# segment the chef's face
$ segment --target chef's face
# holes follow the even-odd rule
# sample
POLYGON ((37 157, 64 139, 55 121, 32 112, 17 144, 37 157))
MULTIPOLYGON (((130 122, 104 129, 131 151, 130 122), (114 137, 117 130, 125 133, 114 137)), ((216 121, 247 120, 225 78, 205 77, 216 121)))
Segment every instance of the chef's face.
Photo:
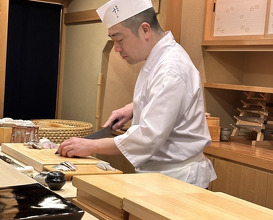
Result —
POLYGON ((142 61, 146 59, 147 57, 145 54, 145 40, 141 32, 141 26, 139 29, 139 36, 136 36, 131 30, 131 29, 126 27, 119 23, 115 25, 108 29, 109 36, 114 42, 114 46, 115 52, 118 52, 122 58, 128 62, 130 64, 135 64, 142 61))

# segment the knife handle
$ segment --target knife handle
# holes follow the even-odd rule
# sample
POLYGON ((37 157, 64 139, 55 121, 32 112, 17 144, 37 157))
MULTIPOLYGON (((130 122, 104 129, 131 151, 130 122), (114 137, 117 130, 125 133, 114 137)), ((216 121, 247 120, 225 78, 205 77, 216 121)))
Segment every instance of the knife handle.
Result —
POLYGON ((116 119, 112 122, 112 123, 110 127, 111 127, 111 130, 114 125, 115 124, 120 120, 116 119))

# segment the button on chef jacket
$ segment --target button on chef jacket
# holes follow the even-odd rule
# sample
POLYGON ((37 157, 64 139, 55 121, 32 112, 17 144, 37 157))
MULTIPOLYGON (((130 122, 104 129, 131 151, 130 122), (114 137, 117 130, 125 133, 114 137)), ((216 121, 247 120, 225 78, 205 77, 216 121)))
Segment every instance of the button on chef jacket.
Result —
POLYGON ((171 32, 166 32, 166 34, 154 47, 151 51, 139 74, 135 87, 133 102, 133 118, 131 127, 125 133, 114 138, 115 143, 119 149, 135 168, 137 172, 158 172, 204 188, 208 187, 210 181, 214 180, 216 177, 212 164, 202 153, 205 146, 210 144, 211 140, 205 116, 203 96, 200 77, 198 72, 187 53, 175 40, 171 32))

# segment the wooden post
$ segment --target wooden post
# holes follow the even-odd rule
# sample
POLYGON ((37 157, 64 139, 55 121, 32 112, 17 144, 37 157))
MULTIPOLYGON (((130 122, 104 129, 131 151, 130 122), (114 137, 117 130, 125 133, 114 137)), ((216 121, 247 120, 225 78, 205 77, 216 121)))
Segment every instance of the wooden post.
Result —
POLYGON ((5 84, 6 62, 7 42, 8 21, 8 14, 9 4, 9 0, 0 0, 0 40, 1 38, 0 45, 0 118, 2 118, 4 113, 4 102, 5 84))

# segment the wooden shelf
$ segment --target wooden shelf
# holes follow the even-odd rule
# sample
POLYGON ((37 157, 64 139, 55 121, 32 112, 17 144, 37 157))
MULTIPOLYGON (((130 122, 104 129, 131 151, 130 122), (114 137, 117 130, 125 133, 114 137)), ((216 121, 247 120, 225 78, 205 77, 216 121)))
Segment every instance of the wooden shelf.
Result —
POLYGON ((222 142, 214 142, 209 146, 205 148, 204 153, 236 162, 252 166, 272 172, 273 170, 273 146, 251 146, 251 141, 244 140, 240 141, 236 141, 222 142))
POLYGON ((254 86, 240 85, 232 84, 214 83, 204 83, 204 87, 207 88, 223 89, 228 90, 246 91, 254 92, 269 93, 273 93, 273 88, 271 87, 264 87, 254 86))
POLYGON ((261 52, 268 51, 272 52, 273 50, 273 45, 268 46, 260 45, 225 45, 202 45, 205 49, 205 50, 209 52, 210 51, 235 51, 239 52, 242 51, 246 51, 257 52, 257 51, 261 52))

